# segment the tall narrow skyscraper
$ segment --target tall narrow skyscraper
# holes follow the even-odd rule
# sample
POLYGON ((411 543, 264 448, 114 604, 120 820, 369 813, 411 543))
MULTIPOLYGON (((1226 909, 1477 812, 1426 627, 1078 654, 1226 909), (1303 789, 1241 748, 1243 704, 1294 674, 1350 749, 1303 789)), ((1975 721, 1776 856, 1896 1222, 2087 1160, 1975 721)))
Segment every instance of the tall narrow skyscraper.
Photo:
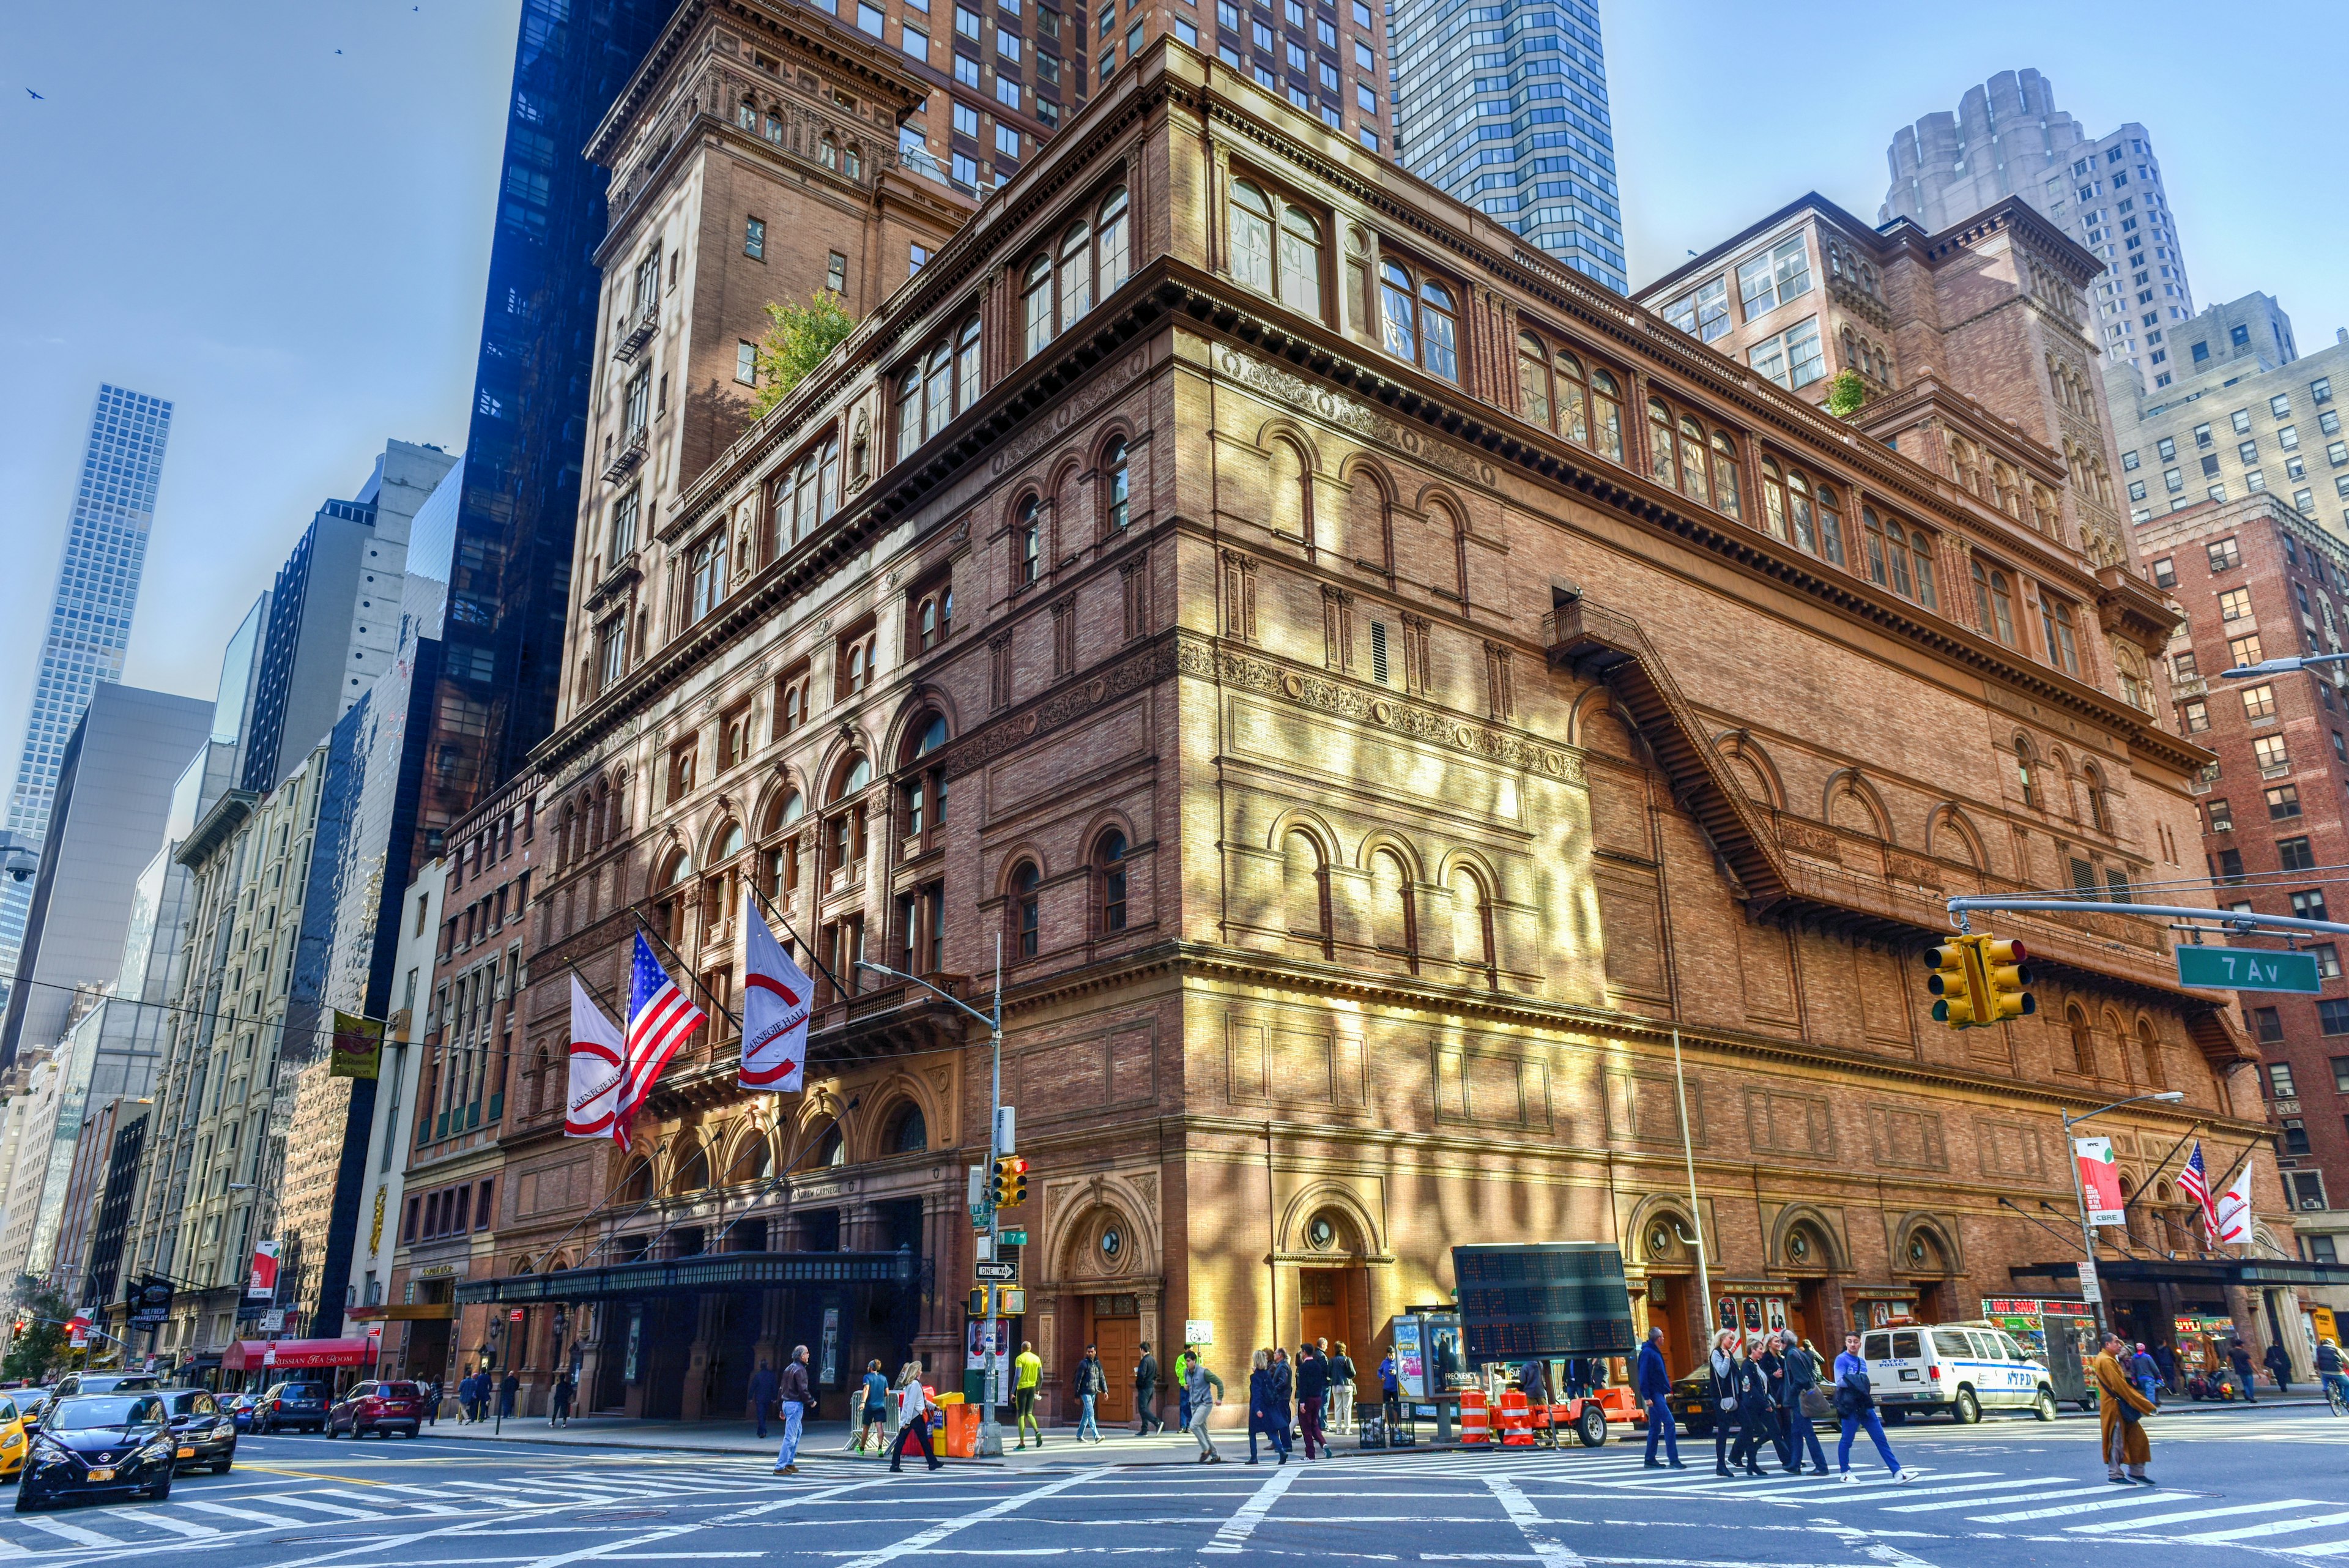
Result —
MULTIPOLYGON (((100 386, 42 647, 17 776, 9 799, 5 826, 37 840, 46 832, 67 743, 98 683, 120 680, 173 409, 171 402, 119 387, 100 386)), ((16 971, 32 892, 32 883, 0 879, 0 1006, 16 971)))
POLYGON ((1481 6, 1469 0, 1393 0, 1389 44, 1393 63, 1398 160, 1408 171, 1500 223, 1578 271, 1620 293, 1629 291, 1599 11, 1592 0, 1506 0, 1481 6))
POLYGON ((1896 132, 1887 152, 1891 180, 1878 221, 1908 217, 1930 233, 1950 228, 2009 195, 2019 195, 2108 265, 2091 294, 2095 337, 2107 355, 2137 367, 2148 386, 2167 387, 2174 375, 2168 334, 2196 314, 2174 221, 2147 130, 2131 121, 2097 139, 2054 104, 2052 84, 2036 69, 2001 72, 1963 93, 1958 111, 1931 113, 1896 132))

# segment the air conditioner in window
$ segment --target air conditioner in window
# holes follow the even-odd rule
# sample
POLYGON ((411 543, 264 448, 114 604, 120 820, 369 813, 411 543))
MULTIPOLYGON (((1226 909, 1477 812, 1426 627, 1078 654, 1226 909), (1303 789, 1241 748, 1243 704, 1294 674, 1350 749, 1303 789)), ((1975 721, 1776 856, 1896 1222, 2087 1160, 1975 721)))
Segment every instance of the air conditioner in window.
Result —
POLYGON ((2304 1210, 2323 1210, 2325 1207, 2324 1201, 2320 1198, 2303 1197, 2299 1199, 2299 1207, 2304 1210))

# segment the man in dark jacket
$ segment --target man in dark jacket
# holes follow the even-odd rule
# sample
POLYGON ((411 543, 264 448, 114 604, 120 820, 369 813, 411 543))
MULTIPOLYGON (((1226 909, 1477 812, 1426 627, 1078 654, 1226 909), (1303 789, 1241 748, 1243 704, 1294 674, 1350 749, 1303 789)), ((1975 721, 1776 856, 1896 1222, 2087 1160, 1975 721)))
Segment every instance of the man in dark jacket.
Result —
POLYGON ((2251 1357, 2247 1347, 2240 1338, 2231 1343, 2229 1352, 2229 1362, 2233 1374, 2233 1381, 2240 1395, 2246 1403, 2255 1403, 2255 1379, 2251 1357))
POLYGON ((1301 1345, 1296 1363, 1296 1388, 1298 1417, 1309 1461, 1316 1457, 1317 1443, 1326 1458, 1329 1445, 1324 1429, 1330 1365, 1312 1343, 1301 1345))
POLYGON ((1677 1452, 1676 1425, 1670 1403, 1671 1381, 1661 1350, 1664 1330, 1652 1326, 1638 1355, 1635 1379, 1637 1396, 1647 1411, 1648 1436, 1645 1464, 1651 1468, 1663 1468, 1656 1454, 1659 1438, 1663 1442, 1671 1468, 1685 1468, 1677 1452))
POLYGON ((1785 1362, 1781 1350, 1781 1336, 1775 1332, 1764 1338, 1753 1359, 1764 1376, 1770 1400, 1769 1437, 1782 1469, 1791 1468, 1792 1450, 1789 1440, 1789 1421, 1785 1407, 1787 1396, 1785 1362))
POLYGON ((1295 1372, 1285 1347, 1273 1348, 1270 1370, 1272 1375, 1271 1417, 1278 1422, 1284 1459, 1296 1437, 1295 1412, 1295 1372))
POLYGON ((775 1403, 779 1384, 777 1375, 762 1357, 749 1380, 748 1396, 754 1411, 757 1438, 763 1440, 768 1437, 768 1419, 775 1403))
POLYGON ((1164 1426, 1157 1414, 1158 1389, 1160 1371, 1148 1342, 1140 1345, 1140 1358, 1134 1373, 1135 1403, 1139 1422, 1137 1436, 1147 1436, 1164 1426))
POLYGON ((521 1384, 518 1375, 510 1368, 499 1385, 499 1420, 513 1418, 521 1384))
POLYGON ((776 1474, 797 1474, 796 1455, 812 1394, 807 1361, 808 1350, 804 1345, 795 1346, 781 1377, 780 1395, 783 1434, 775 1466, 776 1474))
POLYGON ((2280 1392, 2289 1393, 2290 1359, 2287 1353, 2279 1342, 2270 1342, 2263 1358, 2264 1364, 2273 1377, 2280 1392))
POLYGON ((1804 1407, 1805 1395, 1818 1391, 1821 1371, 1814 1355, 1791 1331, 1781 1334, 1780 1355, 1785 1368, 1785 1400, 1783 1413, 1788 1434, 1788 1473, 1801 1473, 1806 1446, 1816 1475, 1828 1474, 1826 1459, 1815 1428, 1811 1413, 1804 1407))

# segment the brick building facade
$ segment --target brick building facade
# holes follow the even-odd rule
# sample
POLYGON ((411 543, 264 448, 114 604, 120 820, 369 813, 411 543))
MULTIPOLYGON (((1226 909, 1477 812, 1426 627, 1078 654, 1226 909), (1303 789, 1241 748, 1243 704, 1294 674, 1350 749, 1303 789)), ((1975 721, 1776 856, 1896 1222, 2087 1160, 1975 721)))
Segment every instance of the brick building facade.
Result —
MULTIPOLYGON (((2220 680, 2221 671, 2271 659, 2340 653, 2349 621, 2349 546, 2271 492, 2227 503, 2197 504, 2137 525, 2137 547, 2153 575, 2188 611, 2168 655, 2179 729, 2219 759, 2199 782, 2207 864, 2221 906, 2320 919, 2342 919, 2337 867, 2349 864, 2349 826, 2343 805, 2349 786, 2349 682, 2338 666, 2254 679, 2220 680)), ((2307 1259, 2333 1263, 2349 1251, 2349 991, 2335 941, 2315 941, 2323 995, 2246 995, 2241 1012, 2263 1058, 2261 1081, 2290 1220, 2307 1259)), ((2232 1163, 2209 1149, 2214 1177, 2232 1163)), ((2326 1304, 2349 1304, 2337 1290, 2322 1293, 2326 1304)), ((2185 1251, 2192 1237, 2164 1241, 2185 1251)))
MULTIPOLYGON (((986 1147, 988 1053, 960 1018, 912 988, 855 979, 861 953, 980 999, 1004 954, 1004 1087, 1034 1171, 1020 1263, 1051 1406, 1088 1341, 1112 1360, 1206 1318, 1227 1376, 1254 1345, 1320 1334, 1374 1347, 1402 1306, 1445 1297, 1451 1244, 1466 1240, 1619 1240, 1644 1318, 1666 1326, 1682 1364, 1717 1314, 1790 1319, 1823 1344, 1851 1321, 1962 1314, 2068 1255, 2004 1203, 2070 1202, 2056 1114, 2165 1086, 2185 1099, 2106 1118, 2127 1162, 2154 1161, 2193 1117, 2240 1139, 2259 1131, 2254 1054, 2217 999, 2179 991, 2157 926, 2013 919, 2044 964, 2037 1020, 1957 1035, 1930 1024, 1920 959, 1953 891, 2059 885, 2074 844, 2142 878, 2182 875, 2199 830, 2188 784, 2209 759, 2122 691, 2120 647, 2158 651, 2174 616, 2152 585, 1729 365, 1218 64, 1171 45, 1147 51, 771 413, 704 461, 649 465, 629 552, 599 556, 610 482, 582 535, 561 724, 538 754, 541 863, 493 1230, 459 1300, 546 1304, 584 1348, 585 1405, 649 1415, 733 1414, 756 1361, 809 1343, 832 1414, 862 1361, 914 1349, 951 1379, 971 1258, 964 1172, 986 1147), (622 1150, 556 1138, 572 965, 611 995, 639 928, 657 932, 712 1005, 622 1150), (821 974, 806 1094, 779 1098, 737 1089, 730 1018, 748 886, 821 974), (2008 600, 1966 591, 1971 562, 2074 603, 2072 658, 1986 624, 2008 600), (1687 1197, 1674 1047, 1680 1046, 1701 1199, 1687 1197), (1716 1302, 1699 1300, 1692 1246, 1702 1236, 1716 1302), (1899 579, 1867 569, 1899 537, 1899 579)), ((662 115, 710 19, 688 9, 626 114, 662 115)), ((612 257, 635 257, 694 177, 676 162, 666 183, 616 207, 612 257)), ((2013 223, 1995 235, 2016 269, 2066 244, 2013 223)), ((811 68, 843 56, 809 29, 811 68)))

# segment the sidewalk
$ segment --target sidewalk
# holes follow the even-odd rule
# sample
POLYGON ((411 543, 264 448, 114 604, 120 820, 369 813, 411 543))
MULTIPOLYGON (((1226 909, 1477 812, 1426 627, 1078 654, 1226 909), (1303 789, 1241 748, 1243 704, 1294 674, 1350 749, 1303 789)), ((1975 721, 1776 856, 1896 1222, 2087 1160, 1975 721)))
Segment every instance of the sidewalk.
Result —
MULTIPOLYGON (((781 1444, 781 1422, 770 1422, 770 1437, 761 1439, 750 1421, 652 1421, 619 1417, 575 1417, 565 1427, 551 1428, 543 1417, 523 1417, 502 1423, 460 1424, 449 1419, 425 1427, 419 1436, 446 1439, 522 1442, 679 1453, 755 1455, 771 1459, 781 1444)), ((1104 1428, 1101 1443, 1076 1441, 1073 1427, 1050 1430, 1042 1446, 1020 1450, 1009 1440, 1000 1459, 953 1461, 1018 1469, 1097 1464, 1132 1465, 1195 1462, 1199 1452, 1195 1440, 1182 1431, 1137 1438, 1129 1428, 1104 1428)), ((862 1462, 847 1447, 853 1434, 848 1423, 824 1420, 803 1428, 801 1459, 862 1462)), ((1215 1433, 1218 1445, 1229 1455, 1235 1441, 1245 1455, 1245 1429, 1215 1433)))

